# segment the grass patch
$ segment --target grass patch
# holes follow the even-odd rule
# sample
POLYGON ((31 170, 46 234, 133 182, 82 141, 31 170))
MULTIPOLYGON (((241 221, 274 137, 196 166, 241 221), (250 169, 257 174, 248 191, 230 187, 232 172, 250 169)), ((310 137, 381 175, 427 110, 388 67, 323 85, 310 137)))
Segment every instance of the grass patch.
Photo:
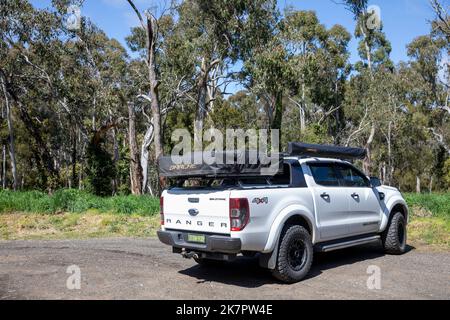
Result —
POLYGON ((420 246, 427 245, 443 249, 450 250, 450 219, 438 218, 411 217, 412 218, 408 227, 408 241, 414 245, 418 245, 420 246))
POLYGON ((134 195, 107 197, 98 197, 83 191, 72 189, 61 189, 51 195, 38 191, 25 191, 15 192, 7 190, 0 190, 0 239, 7 240, 30 239, 60 239, 75 238, 80 239, 102 237, 144 237, 155 236, 159 226, 159 198, 147 196, 132 196, 134 195))
POLYGON ((403 194, 408 204, 410 212, 410 222, 408 226, 408 238, 410 243, 417 246, 421 246, 425 245, 447 250, 450 250, 450 193, 445 193, 441 194, 403 194))
POLYGON ((87 193, 87 192, 74 189, 64 189, 56 191, 52 196, 39 191, 31 191, 15 192, 8 190, 0 190, 0 213, 19 212, 44 213, 60 213, 64 212, 77 213, 82 213, 91 210, 95 210, 100 213, 123 214, 136 214, 144 216, 151 216, 159 212, 159 199, 148 196, 136 196, 132 195, 108 197, 103 198, 87 193))
POLYGON ((145 216, 134 214, 126 215, 121 215, 106 213, 87 212, 89 213, 65 213, 57 215, 33 213, 13 213, 0 215, 0 239, 5 240, 55 239, 82 239, 106 237, 151 237, 156 235, 156 232, 159 228, 159 216, 145 216))
POLYGON ((439 217, 447 219, 450 219, 450 193, 434 194, 416 194, 408 193, 403 195, 408 205, 413 216, 422 216, 426 214, 433 217, 439 217))

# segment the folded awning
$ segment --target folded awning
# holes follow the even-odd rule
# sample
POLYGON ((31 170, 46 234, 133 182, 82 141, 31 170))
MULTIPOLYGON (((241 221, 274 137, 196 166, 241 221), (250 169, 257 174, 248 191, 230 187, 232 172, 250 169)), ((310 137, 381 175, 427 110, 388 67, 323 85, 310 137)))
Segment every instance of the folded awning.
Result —
POLYGON ((283 157, 275 155, 268 161, 261 161, 263 155, 257 153, 255 162, 255 154, 251 155, 252 151, 240 152, 235 151, 233 152, 220 152, 209 154, 210 160, 205 161, 203 152, 195 153, 191 153, 183 157, 183 162, 180 163, 179 159, 169 156, 163 156, 159 158, 158 163, 160 176, 171 178, 208 177, 217 177, 268 176, 272 176, 278 173, 282 172, 283 165, 283 157))
POLYGON ((360 148, 325 145, 311 144, 295 142, 290 142, 288 145, 288 154, 291 156, 317 157, 326 158, 332 158, 350 160, 359 159, 363 159, 366 157, 367 153, 366 149, 360 148))

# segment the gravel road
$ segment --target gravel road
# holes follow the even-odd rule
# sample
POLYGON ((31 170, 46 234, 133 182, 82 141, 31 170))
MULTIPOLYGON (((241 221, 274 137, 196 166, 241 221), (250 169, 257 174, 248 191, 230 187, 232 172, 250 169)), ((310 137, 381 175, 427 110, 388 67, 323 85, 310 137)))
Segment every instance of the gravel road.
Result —
POLYGON ((0 241, 0 299, 450 299, 450 252, 427 252, 410 248, 409 252, 401 256, 385 256, 377 246, 366 246, 323 254, 317 254, 309 277, 299 284, 287 285, 276 282, 267 270, 260 269, 255 259, 241 258, 234 262, 211 268, 200 267, 192 260, 187 260, 176 254, 172 254, 170 248, 159 243, 157 239, 100 239, 96 240, 28 241, 0 241), (72 265, 78 265, 81 273, 81 289, 68 290, 66 283, 69 276, 66 269, 72 265), (368 266, 377 266, 381 272, 381 289, 368 290, 368 266))

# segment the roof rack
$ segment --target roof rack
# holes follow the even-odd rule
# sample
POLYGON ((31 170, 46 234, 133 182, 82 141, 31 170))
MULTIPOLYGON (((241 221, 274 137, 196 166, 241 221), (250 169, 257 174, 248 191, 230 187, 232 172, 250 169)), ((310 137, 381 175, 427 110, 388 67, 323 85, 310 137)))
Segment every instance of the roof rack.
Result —
POLYGON ((290 142, 288 145, 288 152, 289 156, 299 156, 306 157, 304 156, 316 157, 333 158, 345 160, 351 160, 364 159, 367 154, 367 150, 362 148, 347 147, 328 145, 311 144, 296 142, 290 142))

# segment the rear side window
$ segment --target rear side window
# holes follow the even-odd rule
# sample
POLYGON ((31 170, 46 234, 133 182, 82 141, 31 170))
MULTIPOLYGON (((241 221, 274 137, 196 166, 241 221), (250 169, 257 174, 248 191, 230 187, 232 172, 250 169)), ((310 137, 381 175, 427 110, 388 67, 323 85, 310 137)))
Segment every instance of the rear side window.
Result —
POLYGON ((280 175, 280 173, 270 178, 271 184, 276 185, 290 185, 291 181, 291 169, 289 165, 285 163, 283 166, 283 171, 280 175))
POLYGON ((309 164, 313 177, 316 183, 316 184, 324 186, 339 186, 339 180, 335 170, 333 164, 309 164))

